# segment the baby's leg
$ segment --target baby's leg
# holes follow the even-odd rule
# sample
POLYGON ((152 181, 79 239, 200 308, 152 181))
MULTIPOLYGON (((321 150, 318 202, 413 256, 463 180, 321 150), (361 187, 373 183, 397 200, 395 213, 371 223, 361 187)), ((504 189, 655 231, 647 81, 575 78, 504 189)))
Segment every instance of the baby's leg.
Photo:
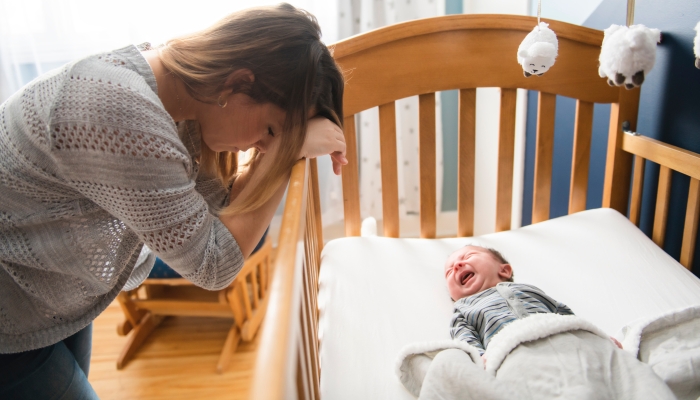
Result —
POLYGON ((527 399, 513 392, 499 384, 493 377, 489 375, 480 367, 476 365, 464 351, 456 349, 446 349, 436 355, 427 371, 420 393, 419 400, 439 400, 450 399, 478 400, 527 399))
POLYGON ((557 334, 538 340, 521 344, 509 354, 497 372, 497 381, 510 383, 526 392, 528 397, 540 399, 562 398, 573 399, 675 399, 670 390, 648 365, 640 362, 630 354, 617 348, 610 340, 585 331, 574 331, 557 334))

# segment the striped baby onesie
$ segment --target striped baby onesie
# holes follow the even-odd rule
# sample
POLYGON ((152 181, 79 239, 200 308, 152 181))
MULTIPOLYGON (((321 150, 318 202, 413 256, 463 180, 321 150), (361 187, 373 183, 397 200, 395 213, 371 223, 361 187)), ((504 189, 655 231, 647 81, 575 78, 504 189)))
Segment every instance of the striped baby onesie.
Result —
POLYGON ((483 354, 493 336, 509 323, 536 313, 555 313, 565 315, 573 315, 573 311, 565 305, 547 296, 543 291, 532 285, 508 282, 502 282, 496 286, 471 296, 463 298, 455 302, 450 332, 453 339, 463 340, 475 347, 483 354))

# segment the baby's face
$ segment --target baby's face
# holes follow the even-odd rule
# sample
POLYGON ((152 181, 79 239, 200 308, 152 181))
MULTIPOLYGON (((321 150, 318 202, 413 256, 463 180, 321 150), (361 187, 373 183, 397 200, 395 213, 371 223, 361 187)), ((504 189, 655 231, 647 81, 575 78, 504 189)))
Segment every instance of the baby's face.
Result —
POLYGON ((449 293, 454 301, 480 292, 495 286, 500 282, 510 277, 512 273, 510 265, 501 263, 487 250, 483 248, 475 246, 467 246, 457 250, 449 256, 445 264, 445 276, 449 293))

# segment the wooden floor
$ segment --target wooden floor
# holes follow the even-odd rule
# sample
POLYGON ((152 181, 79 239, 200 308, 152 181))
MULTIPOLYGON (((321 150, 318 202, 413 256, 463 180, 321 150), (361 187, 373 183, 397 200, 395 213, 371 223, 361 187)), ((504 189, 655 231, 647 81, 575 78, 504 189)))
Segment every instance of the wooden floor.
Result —
POLYGON ((169 317, 154 331, 132 361, 121 371, 116 370, 116 359, 127 338, 116 335, 116 325, 124 318, 119 305, 115 302, 94 321, 92 354, 89 379, 100 398, 104 400, 119 399, 246 399, 256 354, 257 341, 249 344, 242 343, 234 354, 231 364, 225 373, 220 375, 216 373, 216 364, 232 320, 213 318, 169 317))

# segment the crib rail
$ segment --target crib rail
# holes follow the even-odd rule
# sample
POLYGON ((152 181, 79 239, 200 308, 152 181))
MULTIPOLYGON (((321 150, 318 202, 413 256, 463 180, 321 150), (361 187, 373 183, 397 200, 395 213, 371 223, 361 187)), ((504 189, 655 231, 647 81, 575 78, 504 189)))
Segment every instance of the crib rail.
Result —
POLYGON ((675 171, 690 177, 690 183, 683 234, 680 262, 686 269, 691 269, 694 255, 700 212, 700 154, 696 153, 643 136, 626 133, 623 138, 622 149, 627 152, 634 155, 634 168, 632 184, 632 196, 630 204, 629 217, 632 222, 639 226, 645 166, 647 160, 660 165, 655 211, 653 224, 652 239, 659 247, 663 247, 665 237, 670 196, 671 182, 671 172, 675 171))
POLYGON ((319 399, 318 337, 317 333, 318 317, 317 292, 321 250, 323 245, 320 215, 316 160, 300 160, 293 168, 288 188, 277 253, 275 260, 268 309, 264 322, 249 399, 319 399))

